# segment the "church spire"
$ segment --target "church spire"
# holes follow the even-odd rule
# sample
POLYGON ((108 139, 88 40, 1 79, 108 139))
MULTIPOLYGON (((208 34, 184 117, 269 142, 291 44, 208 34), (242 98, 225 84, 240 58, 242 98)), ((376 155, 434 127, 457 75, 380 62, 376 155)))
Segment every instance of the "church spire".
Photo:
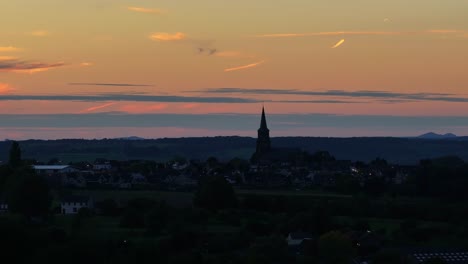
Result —
POLYGON ((262 107, 262 113, 261 120, 260 129, 268 129, 266 121, 265 112, 264 107, 262 107))
POLYGON ((256 156, 259 157, 264 154, 270 151, 271 149, 269 131, 267 125, 264 107, 262 107, 262 111, 260 127, 257 132, 258 132, 257 144, 256 149, 256 156))

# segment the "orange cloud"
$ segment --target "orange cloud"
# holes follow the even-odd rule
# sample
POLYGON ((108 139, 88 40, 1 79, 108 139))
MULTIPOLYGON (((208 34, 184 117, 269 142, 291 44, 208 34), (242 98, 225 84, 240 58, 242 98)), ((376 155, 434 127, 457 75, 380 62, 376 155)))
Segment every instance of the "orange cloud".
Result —
POLYGON ((0 52, 14 52, 22 50, 18 48, 17 47, 9 46, 0 46, 0 52))
POLYGON ((36 30, 38 31, 29 32, 28 34, 32 36, 39 37, 44 37, 49 35, 51 34, 47 31, 43 30, 36 30))
POLYGON ((82 67, 87 67, 95 65, 94 64, 90 62, 84 62, 80 63, 81 68, 82 67))
POLYGON ((150 35, 149 38, 156 41, 178 41, 186 39, 186 34, 185 34, 181 32, 173 33, 174 34, 162 32, 158 32, 150 35))
POLYGON ((241 70, 251 68, 256 67, 264 63, 266 61, 259 61, 261 62, 252 63, 247 65, 241 66, 230 68, 225 69, 224 72, 228 72, 241 70))
POLYGON ((104 108, 117 104, 115 103, 107 103, 107 104, 91 107, 83 110, 78 113, 87 113, 91 112, 104 108))
POLYGON ((140 7, 127 7, 127 11, 128 10, 141 13, 154 14, 162 14, 167 13, 167 11, 159 9, 146 8, 140 7))

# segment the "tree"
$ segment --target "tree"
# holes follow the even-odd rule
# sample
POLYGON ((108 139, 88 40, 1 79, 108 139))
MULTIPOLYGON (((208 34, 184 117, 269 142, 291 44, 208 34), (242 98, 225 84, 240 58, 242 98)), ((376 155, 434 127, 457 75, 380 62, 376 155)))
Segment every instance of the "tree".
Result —
POLYGON ((37 175, 34 169, 30 166, 22 163, 21 156, 21 150, 19 145, 15 140, 11 146, 9 156, 10 173, 5 180, 5 188, 6 199, 12 212, 21 214, 29 219, 32 217, 44 217, 49 211, 51 200, 48 184, 45 179, 37 175))
POLYGON ((21 166, 14 171, 9 177, 7 187, 7 199, 11 212, 19 213, 28 218, 35 217, 42 217, 48 214, 51 203, 51 198, 48 184, 45 179, 37 175, 33 169, 29 166, 21 166))
POLYGON ((15 168, 21 165, 21 150, 18 142, 14 141, 13 140, 9 153, 9 165, 14 168, 15 168))
POLYGON ((345 264, 350 263, 350 261, 355 254, 352 242, 348 237, 339 231, 331 231, 319 237, 318 246, 319 254, 322 259, 324 263, 337 264, 345 264))
POLYGON ((197 190, 194 197, 194 204, 199 207, 214 210, 233 208, 237 207, 237 198, 234 191, 232 187, 223 177, 219 176, 205 176, 200 182, 197 190))
POLYGON ((247 263, 257 264, 284 263, 288 263, 292 262, 292 260, 288 250, 288 247, 286 241, 283 237, 279 236, 271 236, 267 237, 260 237, 255 240, 250 249, 248 255, 247 263))

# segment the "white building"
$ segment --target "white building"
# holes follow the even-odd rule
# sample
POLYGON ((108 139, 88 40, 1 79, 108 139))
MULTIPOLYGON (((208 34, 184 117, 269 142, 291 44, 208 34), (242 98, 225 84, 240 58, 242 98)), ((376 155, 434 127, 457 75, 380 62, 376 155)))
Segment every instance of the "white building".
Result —
POLYGON ((33 167, 39 175, 40 174, 52 174, 67 173, 74 172, 78 171, 78 170, 68 165, 34 165, 33 167))
POLYGON ((91 198, 87 196, 68 196, 61 199, 61 213, 64 214, 76 214, 82 208, 87 208, 92 209, 94 205, 93 206, 93 202, 91 198))

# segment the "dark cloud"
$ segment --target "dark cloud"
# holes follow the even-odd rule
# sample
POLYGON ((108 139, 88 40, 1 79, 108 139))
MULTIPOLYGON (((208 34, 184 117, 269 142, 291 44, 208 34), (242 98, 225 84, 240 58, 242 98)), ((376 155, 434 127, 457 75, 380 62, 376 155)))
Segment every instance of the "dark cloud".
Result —
POLYGON ((120 83, 68 83, 68 85, 85 86, 105 86, 124 87, 150 87, 154 85, 144 84, 138 84, 120 83))
POLYGON ((198 91, 197 92, 217 94, 262 94, 285 95, 295 95, 318 96, 331 96, 340 97, 361 98, 365 98, 383 100, 386 102, 390 102, 419 101, 433 101, 456 102, 468 102, 468 98, 459 97, 455 94, 441 93, 402 93, 386 91, 370 91, 366 90, 354 91, 334 90, 318 91, 307 91, 292 89, 257 89, 235 88, 216 88, 214 89, 209 89, 198 91))
POLYGON ((50 63, 34 62, 22 61, 14 59, 10 60, 6 60, 0 61, 0 72, 23 72, 30 73, 44 71, 54 68, 65 66, 65 63, 61 62, 57 63, 50 63))
POLYGON ((113 93, 111 94, 83 95, 0 95, 0 101, 10 101, 33 100, 71 101, 84 101, 88 102, 107 101, 123 101, 146 102, 171 102, 178 103, 176 102, 207 103, 255 103, 260 101, 252 99, 233 97, 190 97, 170 95, 165 96, 141 94, 117 94, 113 93))
MULTIPOLYGON (((15 127, 123 127, 177 127, 201 129, 254 130, 259 126, 259 114, 138 114, 116 113, 95 113, 93 114, 70 114, 8 115, 4 114, 0 115, 0 128, 15 127)), ((321 114, 269 114, 267 118, 272 131, 279 130, 317 128, 352 129, 361 129, 400 130, 429 131, 435 129, 443 129, 468 127, 468 116, 407 116, 369 115, 343 115, 321 114)))

